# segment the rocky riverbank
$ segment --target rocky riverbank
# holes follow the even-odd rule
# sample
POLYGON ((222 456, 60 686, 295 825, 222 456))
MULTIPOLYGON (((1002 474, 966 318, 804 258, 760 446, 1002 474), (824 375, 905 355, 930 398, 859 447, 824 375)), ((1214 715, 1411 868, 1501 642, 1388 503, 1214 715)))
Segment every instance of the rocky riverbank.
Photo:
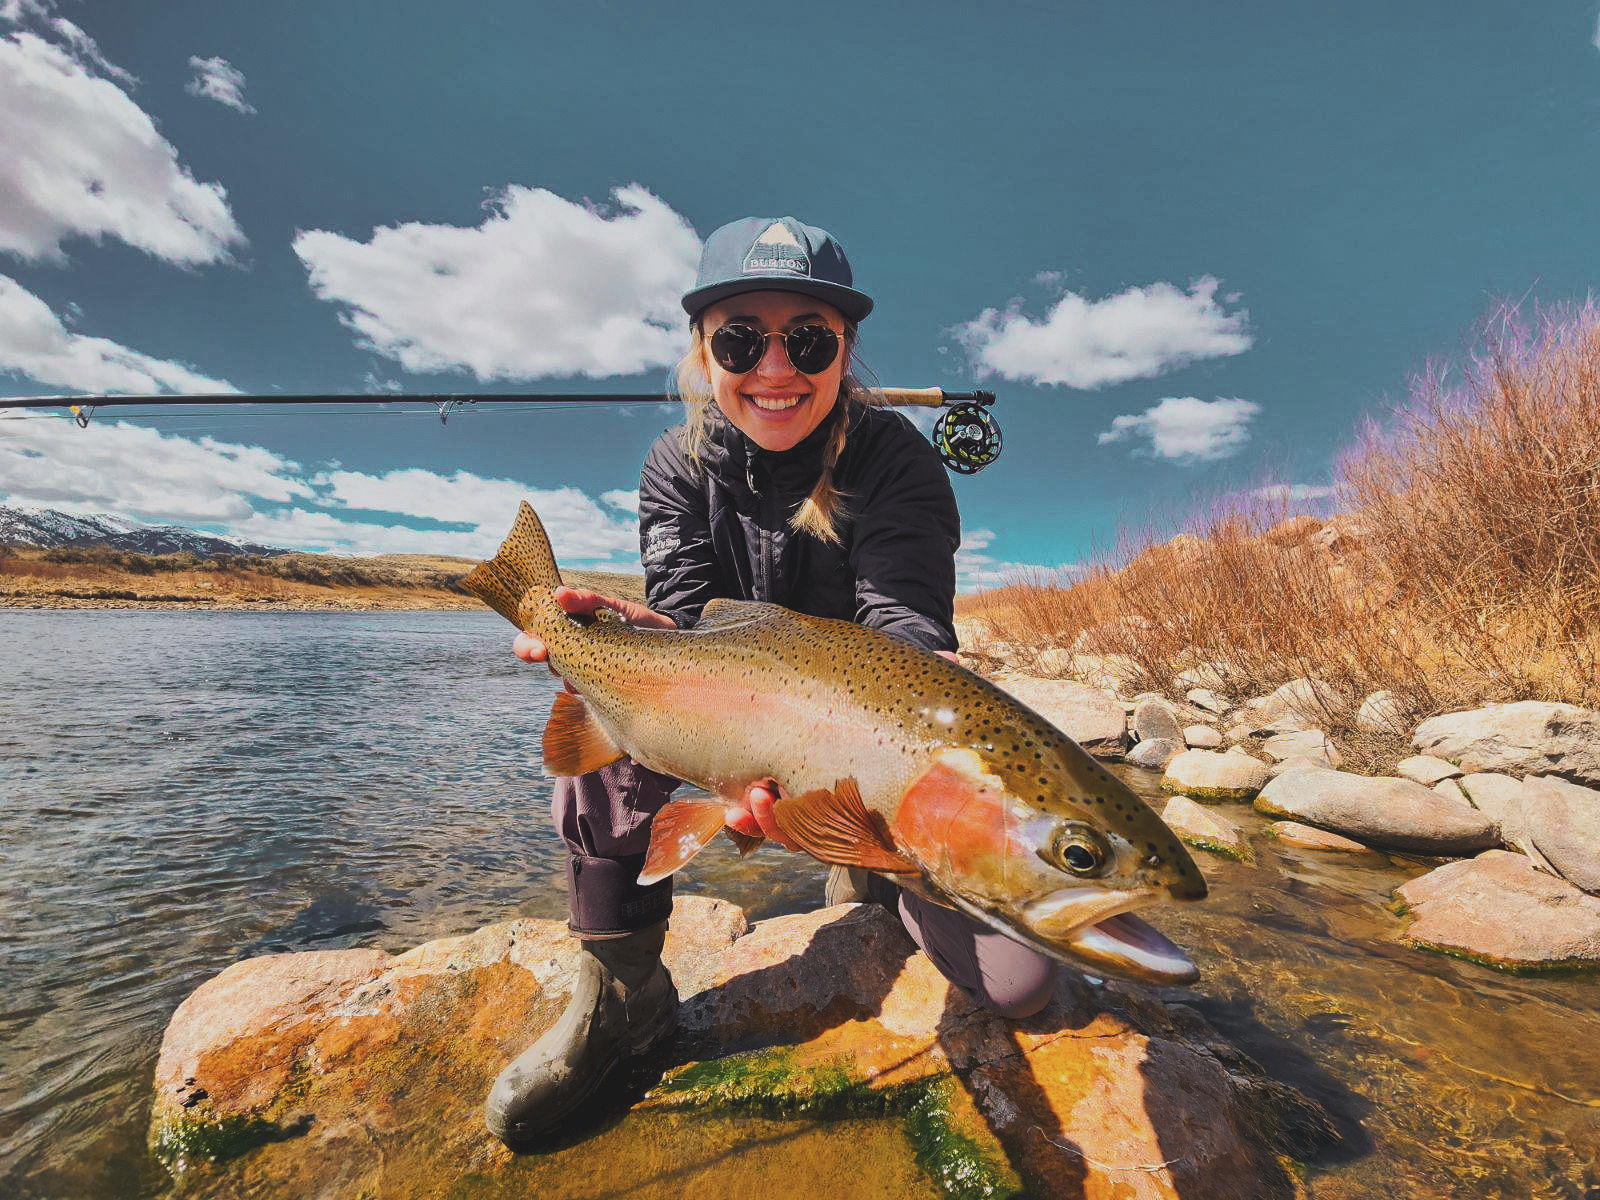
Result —
POLYGON ((1321 708, 1317 683, 1304 678, 1236 704, 1213 691, 1205 667, 1190 673, 1183 696, 1123 695, 1116 663, 1094 663, 1092 680, 1036 680, 986 655, 996 680, 1098 754, 1163 772, 1162 789, 1174 795, 1162 815, 1185 842, 1242 859, 1252 848, 1224 806, 1241 802, 1279 820, 1271 829, 1296 845, 1337 853, 1383 851, 1448 862, 1393 893, 1393 906, 1410 924, 1402 936, 1408 943, 1505 969, 1527 971, 1600 967, 1600 712, 1560 703, 1524 701, 1410 721, 1406 699, 1385 692, 1365 699, 1359 720, 1366 732, 1403 740, 1416 753, 1396 763, 1392 777, 1372 777, 1339 770, 1347 755, 1317 724, 1321 708))

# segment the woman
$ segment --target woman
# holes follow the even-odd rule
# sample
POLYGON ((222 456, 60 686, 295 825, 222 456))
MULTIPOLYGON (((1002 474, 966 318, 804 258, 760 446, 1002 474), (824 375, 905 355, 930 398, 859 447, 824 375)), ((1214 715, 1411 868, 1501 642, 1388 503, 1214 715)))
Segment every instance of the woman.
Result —
MULTIPOLYGON (((847 371, 858 325, 874 303, 856 288, 843 248, 826 232, 787 218, 747 218, 717 229, 705 244, 696 285, 682 300, 691 322, 691 346, 677 373, 686 425, 661 435, 647 457, 641 476, 639 525, 649 607, 577 589, 560 589, 556 599, 572 614, 608 607, 636 625, 670 628, 694 626, 706 601, 719 597, 771 601, 813 615, 856 621, 954 658, 953 597, 959 518, 945 470, 931 447, 903 416, 881 407, 847 371)), ((642 1053, 672 1031, 678 996, 660 956, 672 903, 671 880, 639 886, 651 819, 679 782, 624 760, 589 776, 557 779, 552 814, 569 847, 570 929, 583 945, 573 997, 557 1024, 500 1075, 487 1102, 487 1121, 496 1135, 513 1144, 553 1131, 624 1057, 642 1053)), ((953 983, 978 1002, 1011 1016, 1031 1015, 1047 1003, 1055 985, 1050 960, 952 911, 871 876, 872 897, 897 908, 910 934, 953 983)), ((727 814, 729 826, 788 845, 771 821, 776 784, 756 787, 727 814)), ((543 644, 523 633, 513 647, 526 662, 545 659, 543 644)), ((828 900, 867 898, 835 870, 828 900)))

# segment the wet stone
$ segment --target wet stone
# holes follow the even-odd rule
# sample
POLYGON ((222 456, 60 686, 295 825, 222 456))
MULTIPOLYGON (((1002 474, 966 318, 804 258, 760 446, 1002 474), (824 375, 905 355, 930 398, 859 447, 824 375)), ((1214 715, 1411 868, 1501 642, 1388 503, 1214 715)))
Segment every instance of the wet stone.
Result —
POLYGON ((559 921, 514 920, 393 956, 367 950, 244 960, 201 986, 172 1017, 157 1067, 151 1143, 182 1178, 184 1200, 261 1196, 624 1195, 792 1194, 799 1177, 824 1195, 1072 1195, 1098 1200, 1124 1195, 1132 1163, 1142 1197, 1199 1200, 1292 1197, 1296 1185, 1275 1151, 1301 1125, 1328 1125, 1328 1116, 1293 1090, 1270 1080, 1191 1011, 1114 980, 1092 988, 1077 971, 1062 970, 1052 1003, 1025 1021, 994 1017, 951 987, 882 906, 860 903, 770 919, 748 930, 741 910, 703 896, 678 897, 664 955, 684 996, 677 1036, 608 1094, 589 1132, 519 1156, 502 1147, 483 1127, 482 1100, 497 1071, 556 1020, 571 988, 576 945, 559 921), (173 1097, 181 1080, 208 1093, 190 1109, 173 1097), (577 1180, 603 1180, 594 1190, 571 1190, 577 1180))
POLYGON ((1164 807, 1161 814, 1163 820, 1186 844, 1240 861, 1252 861, 1255 857, 1248 837, 1236 823, 1184 796, 1174 796, 1164 807))
POLYGON ((1395 897, 1413 919, 1401 936, 1405 943, 1505 969, 1532 970, 1600 966, 1600 901, 1567 882, 1539 871, 1525 855, 1493 849, 1472 859, 1447 864, 1396 889, 1395 897))
POLYGON ((1268 767, 1248 754, 1219 753, 1203 750, 1188 750, 1178 755, 1168 763, 1161 784, 1163 790, 1186 795, 1193 799, 1205 801, 1249 801, 1267 783, 1268 767))
POLYGON ((1150 738, 1138 742, 1126 755, 1126 761, 1133 765, 1154 770, 1164 770, 1171 759, 1184 750, 1184 746, 1180 742, 1163 738, 1150 738))
POLYGON ((1365 852, 1370 849, 1357 841, 1326 830, 1292 821, 1277 821, 1268 826, 1273 835, 1286 844, 1305 849, 1348 853, 1365 852))

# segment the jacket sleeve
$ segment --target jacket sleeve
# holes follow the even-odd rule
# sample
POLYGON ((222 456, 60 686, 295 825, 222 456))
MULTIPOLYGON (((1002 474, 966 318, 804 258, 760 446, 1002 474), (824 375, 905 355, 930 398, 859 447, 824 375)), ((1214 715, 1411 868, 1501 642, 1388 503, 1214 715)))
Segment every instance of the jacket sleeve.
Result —
POLYGON ((674 620, 681 629, 694 626, 708 600, 728 594, 713 552, 706 486, 680 448, 677 429, 669 429, 653 444, 641 471, 639 512, 641 559, 644 567, 647 601, 652 609, 674 620))
POLYGON ((960 543, 960 518, 946 470, 927 441, 900 414, 894 414, 864 448, 868 457, 859 491, 853 487, 851 557, 856 579, 857 621, 931 650, 954 650, 958 646, 952 618, 955 587, 955 553, 960 543))

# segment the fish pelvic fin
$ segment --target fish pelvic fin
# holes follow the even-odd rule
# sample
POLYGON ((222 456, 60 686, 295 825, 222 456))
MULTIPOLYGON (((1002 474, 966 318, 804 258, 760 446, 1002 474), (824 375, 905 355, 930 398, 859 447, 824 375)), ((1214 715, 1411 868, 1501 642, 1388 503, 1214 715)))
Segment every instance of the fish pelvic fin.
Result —
POLYGON ((618 747, 580 696, 568 691, 560 691, 555 699, 543 736, 542 752, 546 771, 555 776, 579 776, 589 774, 624 757, 626 753, 618 747))
POLYGON ((562 582, 548 537, 534 509, 524 499, 521 503, 515 523, 492 560, 482 563, 460 581, 460 585, 520 628, 525 624, 520 613, 524 600, 531 591, 553 592, 562 582))
POLYGON ((729 839, 735 844, 741 858, 746 857, 764 843, 764 836, 747 834, 735 829, 730 826, 725 826, 724 831, 729 839))
POLYGON ((784 837, 825 864, 850 866, 887 873, 918 873, 921 867, 898 850, 883 818, 866 807, 853 777, 837 781, 832 790, 820 789, 795 798, 780 799, 773 805, 773 817, 784 837))
POLYGON ((651 823, 650 840, 643 869, 638 879, 640 885, 647 886, 665 879, 687 863, 718 835, 724 827, 727 802, 712 798, 692 798, 668 803, 656 813, 651 823))

